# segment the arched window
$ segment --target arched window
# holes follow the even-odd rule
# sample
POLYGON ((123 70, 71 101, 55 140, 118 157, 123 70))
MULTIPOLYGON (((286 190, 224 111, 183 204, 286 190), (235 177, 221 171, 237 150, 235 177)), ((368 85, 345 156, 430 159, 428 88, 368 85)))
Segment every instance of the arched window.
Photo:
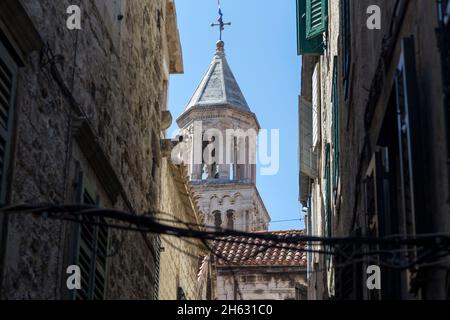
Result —
POLYGON ((234 229, 234 220, 235 212, 232 210, 228 210, 227 213, 227 229, 232 230, 234 229))
MULTIPOLYGON (((217 161, 212 162, 216 157, 216 153, 217 145, 215 135, 206 140, 208 141, 203 141, 202 154, 202 160, 203 158, 202 167, 202 180, 211 179, 219 179, 219 167, 217 161)), ((204 135, 204 140, 206 139, 204 135)))
POLYGON ((246 209, 245 216, 245 231, 250 231, 250 227, 251 223, 250 218, 250 212, 247 210, 246 209))
POLYGON ((213 212, 214 220, 214 225, 216 229, 216 230, 220 230, 222 225, 222 221, 221 212, 219 211, 215 211, 213 212))

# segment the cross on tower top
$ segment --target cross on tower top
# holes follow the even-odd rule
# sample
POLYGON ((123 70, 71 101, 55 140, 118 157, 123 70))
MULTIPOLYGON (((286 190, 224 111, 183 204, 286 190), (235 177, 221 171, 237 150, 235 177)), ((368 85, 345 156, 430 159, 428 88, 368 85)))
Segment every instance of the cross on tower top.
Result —
POLYGON ((222 36, 224 29, 225 31, 225 26, 231 26, 231 22, 225 23, 223 21, 223 14, 220 5, 220 0, 219 3, 219 14, 218 23, 213 23, 212 22, 211 27, 215 27, 218 26, 220 31, 220 36, 219 40, 222 40, 222 36))

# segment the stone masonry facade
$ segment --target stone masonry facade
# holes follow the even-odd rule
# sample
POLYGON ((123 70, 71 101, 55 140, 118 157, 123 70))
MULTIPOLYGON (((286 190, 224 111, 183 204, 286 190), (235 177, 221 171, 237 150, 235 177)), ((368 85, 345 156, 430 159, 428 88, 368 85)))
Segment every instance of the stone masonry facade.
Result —
MULTIPOLYGON (((191 300, 201 300, 198 278, 199 259, 207 254, 207 250, 200 240, 182 238, 166 235, 161 236, 161 253, 160 272, 159 299, 164 300, 178 300, 182 299, 191 300)), ((193 189, 190 185, 188 174, 186 168, 172 165, 168 159, 163 159, 162 169, 161 200, 161 212, 159 216, 165 224, 169 224, 181 228, 187 228, 184 224, 170 221, 179 221, 186 222, 191 224, 190 228, 201 225, 200 211, 196 202, 193 189)))
MULTIPOLYGON (((2 42, 10 51, 19 65, 14 116, 13 138, 5 199, 6 204, 47 202, 59 204, 76 202, 81 172, 103 206, 120 209, 138 214, 159 211, 161 162, 160 142, 163 130, 168 128, 161 123, 166 110, 168 74, 183 72, 174 5, 173 0, 150 0, 80 1, 21 0, 17 1, 2 1, 0 11, 14 10, 16 20, 8 20, 7 16, 1 15, 2 42), (66 29, 67 9, 72 3, 81 7, 81 30, 66 29), (32 41, 35 47, 20 42, 20 28, 33 30, 21 38, 32 41)), ((39 218, 22 214, 1 215, 1 297, 11 299, 62 299, 72 297, 66 289, 66 267, 72 263, 71 242, 74 236, 75 224, 39 218)), ((107 276, 104 299, 158 299, 159 237, 123 231, 110 230, 107 257, 107 276)))
MULTIPOLYGON (((442 56, 446 47, 439 37, 439 31, 443 25, 438 14, 441 4, 437 1, 343 1, 322 1, 326 8, 326 29, 320 36, 324 38, 322 52, 302 52, 302 83, 300 104, 301 142, 300 162, 308 158, 308 166, 303 166, 300 175, 300 200, 307 209, 308 235, 336 237, 359 236, 374 236, 383 237, 396 234, 429 234, 449 232, 448 199, 449 190, 448 169, 448 124, 444 99, 442 56), (380 9, 381 29, 370 30, 366 25, 370 15, 367 11, 373 4, 380 9), (317 143, 307 137, 308 130, 316 131, 317 143), (398 76, 407 74, 403 80, 398 76)), ((344 261, 310 253, 308 257, 309 299, 448 299, 448 272, 434 267, 411 268, 400 272, 382 266, 382 291, 368 291, 365 285, 367 265, 376 264, 379 257, 342 267, 344 261)), ((354 253, 355 247, 340 248, 354 253)), ((412 260, 411 255, 406 254, 399 257, 412 260)))

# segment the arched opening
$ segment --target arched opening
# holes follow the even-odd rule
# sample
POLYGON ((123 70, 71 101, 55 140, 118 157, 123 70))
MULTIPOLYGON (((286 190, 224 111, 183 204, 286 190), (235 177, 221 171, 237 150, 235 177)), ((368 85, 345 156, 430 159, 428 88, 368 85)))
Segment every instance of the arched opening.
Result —
POLYGON ((219 179, 219 168, 216 157, 219 155, 216 152, 218 143, 215 136, 208 137, 206 135, 203 142, 202 153, 202 180, 211 179, 219 179))
POLYGON ((222 226, 222 221, 221 212, 219 211, 215 211, 213 212, 214 222, 214 226, 217 231, 221 230, 222 226))
POLYGON ((228 210, 227 213, 227 229, 232 230, 234 230, 234 226, 235 212, 232 210, 228 210))

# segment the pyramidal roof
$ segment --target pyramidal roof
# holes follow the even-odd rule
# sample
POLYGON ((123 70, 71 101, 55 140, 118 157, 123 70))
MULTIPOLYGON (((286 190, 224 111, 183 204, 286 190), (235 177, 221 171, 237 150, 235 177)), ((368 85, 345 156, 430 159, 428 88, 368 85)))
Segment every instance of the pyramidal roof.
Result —
POLYGON ((218 41, 216 45, 217 46, 216 53, 205 75, 184 111, 188 111, 190 108, 197 107, 224 106, 230 106, 250 113, 251 111, 241 90, 233 74, 225 56, 224 45, 224 41, 218 41))

